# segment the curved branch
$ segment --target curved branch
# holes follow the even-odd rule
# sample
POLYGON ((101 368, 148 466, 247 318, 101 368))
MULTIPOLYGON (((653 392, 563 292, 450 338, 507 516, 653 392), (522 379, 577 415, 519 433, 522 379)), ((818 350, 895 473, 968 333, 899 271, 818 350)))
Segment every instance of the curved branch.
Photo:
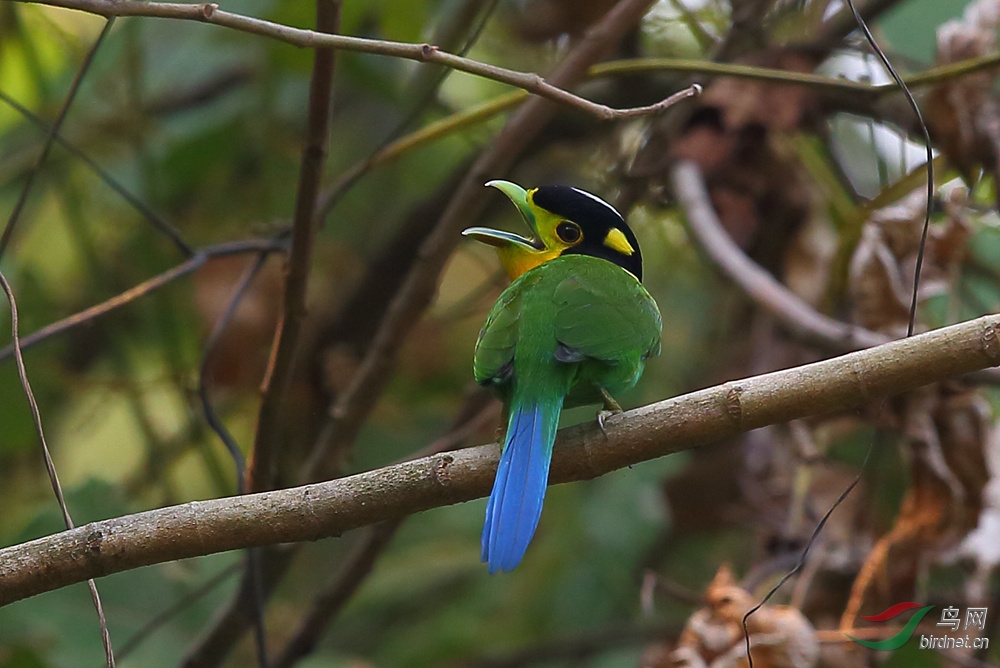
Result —
POLYGON ((724 229, 713 207, 699 168, 693 162, 681 161, 672 167, 670 176, 675 194, 685 214, 691 234, 717 267, 752 299, 777 319, 799 339, 839 353, 848 352, 880 345, 890 340, 887 336, 831 318, 817 311, 809 304, 790 291, 769 273, 746 255, 736 244, 724 229))
MULTIPOLYGON (((318 539, 436 507, 484 497, 490 490, 500 449, 492 444, 444 453, 327 482, 256 494, 188 503, 97 522, 0 550, 0 605, 93 578, 153 564, 249 547, 318 539)), ((1000 364, 1000 315, 992 315, 829 360, 719 385, 614 416, 606 421, 607 436, 592 422, 561 430, 549 475, 551 484, 591 478, 650 459, 696 447, 766 425, 849 408, 924 385, 1000 364)))
MULTIPOLYGON (((762 308, 773 316, 794 336, 802 341, 836 353, 850 352, 880 345, 890 340, 886 335, 824 315, 796 295, 746 255, 736 244, 722 226, 712 204, 699 168, 693 163, 682 161, 672 167, 670 175, 675 194, 685 214, 691 234, 703 250, 725 275, 762 308)), ((971 380, 992 385, 1000 385, 1000 371, 992 369, 981 369, 970 375, 971 380)))

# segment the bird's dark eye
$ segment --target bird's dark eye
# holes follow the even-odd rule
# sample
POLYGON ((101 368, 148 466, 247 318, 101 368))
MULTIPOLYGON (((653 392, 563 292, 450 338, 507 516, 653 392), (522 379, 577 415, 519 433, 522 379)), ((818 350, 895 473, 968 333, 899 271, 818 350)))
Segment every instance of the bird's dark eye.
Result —
POLYGON ((560 240, 568 244, 576 244, 582 237, 582 232, 580 228, 577 224, 568 221, 564 221, 556 227, 556 233, 560 240))

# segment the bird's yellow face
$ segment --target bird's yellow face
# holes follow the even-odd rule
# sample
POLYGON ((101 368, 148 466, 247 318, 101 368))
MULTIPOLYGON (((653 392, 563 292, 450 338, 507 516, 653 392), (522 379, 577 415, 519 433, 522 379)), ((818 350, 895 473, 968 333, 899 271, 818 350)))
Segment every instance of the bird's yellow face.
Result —
POLYGON ((641 279, 641 258, 635 238, 622 217, 608 204, 595 196, 580 190, 563 186, 548 186, 527 190, 507 181, 495 180, 485 184, 497 188, 511 199, 534 234, 530 238, 499 230, 477 227, 466 229, 463 234, 496 247, 500 261, 512 280, 529 270, 564 254, 582 254, 602 257, 619 265, 641 279))

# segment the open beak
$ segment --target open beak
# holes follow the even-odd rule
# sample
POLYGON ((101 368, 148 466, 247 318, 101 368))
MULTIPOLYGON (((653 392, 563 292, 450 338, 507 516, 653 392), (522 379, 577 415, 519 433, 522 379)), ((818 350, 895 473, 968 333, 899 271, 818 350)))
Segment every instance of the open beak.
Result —
MULTIPOLYGON (((544 246, 539 239, 525 237, 514 233, 482 227, 473 227, 462 231, 463 235, 472 237, 478 241, 501 248, 506 247, 512 244, 534 251, 544 250, 544 246)), ((502 180, 491 180, 484 185, 494 187, 502 192, 514 203, 525 222, 533 232, 536 232, 536 221, 527 200, 527 191, 514 183, 502 180)))

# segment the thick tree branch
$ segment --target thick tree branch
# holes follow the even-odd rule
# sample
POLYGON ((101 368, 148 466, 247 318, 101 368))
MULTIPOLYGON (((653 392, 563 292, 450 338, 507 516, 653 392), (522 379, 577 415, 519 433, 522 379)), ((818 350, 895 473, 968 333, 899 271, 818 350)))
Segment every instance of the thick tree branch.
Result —
MULTIPOLYGON (((425 510, 486 496, 491 486, 500 451, 494 443, 436 455, 332 481, 283 490, 183 504, 93 523, 0 550, 0 605, 97 577, 158 563, 236 549, 295 541, 314 540, 425 510)), ((549 479, 552 484, 591 478, 650 459, 697 447, 766 425, 855 407, 871 400, 1000 364, 1000 315, 992 315, 829 360, 719 385, 614 416, 606 420, 607 436, 593 422, 561 430, 556 447, 549 479)))

